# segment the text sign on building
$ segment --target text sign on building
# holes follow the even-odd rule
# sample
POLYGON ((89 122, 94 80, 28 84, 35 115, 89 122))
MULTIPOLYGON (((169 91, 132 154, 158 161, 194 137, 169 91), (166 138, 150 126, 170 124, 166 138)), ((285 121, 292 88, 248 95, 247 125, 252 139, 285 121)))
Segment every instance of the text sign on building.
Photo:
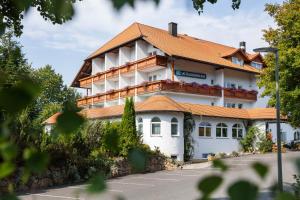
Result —
POLYGON ((205 79, 207 78, 206 74, 200 73, 191 72, 187 71, 175 70, 175 75, 180 76, 189 77, 194 78, 205 79))

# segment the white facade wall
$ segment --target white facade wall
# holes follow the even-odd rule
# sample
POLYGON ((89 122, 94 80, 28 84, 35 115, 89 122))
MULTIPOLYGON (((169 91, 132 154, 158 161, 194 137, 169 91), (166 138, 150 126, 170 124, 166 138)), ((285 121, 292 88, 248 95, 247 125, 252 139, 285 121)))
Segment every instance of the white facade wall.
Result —
POLYGON ((143 120, 143 134, 142 138, 144 143, 149 145, 151 149, 155 149, 157 147, 159 148, 161 152, 168 156, 175 155, 179 161, 183 161, 184 148, 183 129, 183 113, 170 112, 170 113, 164 112, 166 113, 157 113, 141 114, 137 115, 137 119, 141 117, 143 120), (154 117, 159 117, 161 121, 161 135, 159 136, 155 136, 151 135, 151 119, 154 117), (179 134, 178 136, 171 136, 171 120, 173 117, 177 118, 178 122, 178 126, 179 134))
POLYGON ((119 80, 106 80, 106 91, 119 89, 119 80))
POLYGON ((104 58, 96 58, 92 59, 92 75, 94 75, 98 73, 98 72, 102 72, 105 71, 104 60, 104 58))
POLYGON ((195 129, 192 134, 194 141, 194 159, 199 159, 203 158, 203 154, 216 153, 214 154, 221 153, 232 153, 232 151, 240 151, 241 148, 238 139, 232 138, 232 127, 233 125, 238 123, 239 124, 243 127, 243 135, 245 135, 245 129, 242 120, 235 119, 215 118, 202 117, 194 116, 195 122, 195 129), (199 134, 199 124, 202 122, 209 122, 212 126, 212 136, 210 137, 200 137, 199 134), (226 138, 220 138, 216 137, 216 125, 219 123, 225 123, 227 126, 227 131, 228 137, 226 138))
POLYGON ((189 83, 195 82, 199 84, 203 84, 212 85, 211 83, 212 79, 215 83, 215 78, 216 78, 215 74, 215 70, 214 68, 210 66, 197 63, 188 61, 184 61, 180 60, 181 61, 175 62, 175 70, 179 70, 193 72, 206 74, 206 79, 202 79, 189 77, 177 76, 175 74, 175 81, 183 81, 189 83))
POLYGON ((93 93, 92 94, 94 95, 100 93, 104 93, 105 91, 105 87, 104 82, 94 82, 92 85, 92 89, 93 93))
POLYGON ((134 48, 126 47, 122 47, 120 48, 119 49, 119 64, 120 66, 126 64, 126 62, 131 62, 135 60, 134 54, 131 52, 134 52, 134 48))
POLYGON ((119 66, 119 59, 118 54, 109 52, 110 53, 106 53, 105 56, 105 70, 109 70, 110 68, 119 66))
MULTIPOLYGON (((294 140, 294 134, 296 131, 300 131, 300 128, 293 128, 290 124, 286 123, 281 123, 281 127, 282 141, 284 143, 289 143, 294 140)), ((276 124, 274 121, 273 123, 269 123, 269 130, 272 134, 272 138, 274 142, 277 142, 277 131, 276 124)))
POLYGON ((168 97, 170 97, 174 100, 178 102, 186 103, 201 104, 207 105, 211 105, 211 103, 214 103, 218 101, 216 100, 220 98, 216 98, 205 96, 199 97, 199 95, 187 94, 177 93, 167 92, 163 92, 163 93, 168 95, 168 97))

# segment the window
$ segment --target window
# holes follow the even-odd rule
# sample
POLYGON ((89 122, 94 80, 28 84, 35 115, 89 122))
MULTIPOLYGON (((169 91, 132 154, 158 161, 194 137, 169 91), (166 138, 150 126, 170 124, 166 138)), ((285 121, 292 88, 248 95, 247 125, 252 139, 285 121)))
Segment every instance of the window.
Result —
POLYGON ((243 60, 236 57, 232 57, 232 63, 237 64, 241 66, 245 65, 244 64, 244 61, 243 60))
POLYGON ((242 85, 238 85, 238 89, 243 89, 242 85))
POLYGON ((178 136, 179 135, 178 130, 178 120, 176 118, 172 118, 171 123, 171 135, 174 136, 178 136))
POLYGON ((158 117, 154 117, 153 119, 152 117, 151 124, 151 134, 154 135, 160 135, 161 133, 161 121, 158 117))
POLYGON ((226 82, 225 84, 226 88, 231 88, 236 89, 236 84, 231 82, 226 82))
POLYGON ((157 75, 151 75, 148 77, 149 81, 156 81, 157 79, 157 75))
POLYGON ((296 131, 294 134, 294 140, 300 140, 300 132, 296 131))
POLYGON ((236 104, 234 103, 227 103, 224 105, 228 108, 235 108, 236 106, 236 104))
POLYGON ((241 125, 239 124, 234 124, 232 128, 232 138, 242 138, 243 136, 243 129, 241 125))
POLYGON ((214 85, 214 80, 212 79, 211 81, 211 85, 214 85))
POLYGON ((213 102, 211 102, 211 106, 214 106, 216 104, 213 102))
POLYGON ((211 137, 211 124, 207 122, 201 122, 199 126, 199 136, 204 137, 211 137))
POLYGON ((219 123, 218 125, 217 123, 216 132, 216 137, 225 137, 229 136, 227 134, 227 125, 224 123, 219 123))
POLYGON ((262 70, 262 65, 263 67, 262 63, 252 61, 251 64, 251 66, 256 68, 260 70, 261 68, 262 70))
POLYGON ((144 119, 140 118, 138 120, 138 127, 137 125, 138 130, 138 134, 141 135, 143 134, 143 120, 144 119))
POLYGON ((239 103, 238 106, 239 109, 242 109, 243 108, 243 104, 239 103))

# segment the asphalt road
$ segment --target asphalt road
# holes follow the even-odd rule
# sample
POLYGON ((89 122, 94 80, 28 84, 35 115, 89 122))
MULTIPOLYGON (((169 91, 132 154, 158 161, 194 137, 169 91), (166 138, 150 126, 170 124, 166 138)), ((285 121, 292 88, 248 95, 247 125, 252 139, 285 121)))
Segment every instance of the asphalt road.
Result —
MULTIPOLYGON (((158 200, 167 199, 178 200, 195 199, 199 197, 199 193, 196 188, 197 183, 200 178, 211 174, 220 173, 219 171, 210 167, 199 168, 195 165, 194 169, 188 169, 168 171, 162 171, 154 173, 129 175, 129 176, 111 179, 107 181, 108 188, 106 192, 102 194, 94 196, 89 195, 84 192, 85 185, 75 185, 48 189, 29 194, 21 194, 19 197, 23 200, 52 200, 56 199, 61 200, 82 200, 117 199, 121 197, 132 200, 158 200)), ((227 159, 223 160, 230 165, 230 171, 223 174, 225 181, 224 185, 218 190, 216 192, 213 197, 219 200, 226 199, 226 188, 232 181, 240 179, 246 179, 258 183, 261 187, 261 199, 270 199, 267 189, 277 180, 276 154, 266 154, 262 155, 253 155, 227 159), (254 161, 259 161, 267 164, 270 168, 270 174, 262 183, 259 178, 250 167, 254 161)), ((300 158, 300 152, 290 152, 283 154, 283 167, 284 185, 287 187, 294 182, 292 175, 296 172, 293 162, 294 158, 300 158)))

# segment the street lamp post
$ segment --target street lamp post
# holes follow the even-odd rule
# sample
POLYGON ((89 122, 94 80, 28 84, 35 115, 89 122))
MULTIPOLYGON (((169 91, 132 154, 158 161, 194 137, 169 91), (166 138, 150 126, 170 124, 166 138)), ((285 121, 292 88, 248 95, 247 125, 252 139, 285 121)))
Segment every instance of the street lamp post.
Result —
POLYGON ((278 186, 280 191, 283 191, 282 169, 282 163, 281 144, 281 137, 280 118, 280 104, 279 85, 279 66, 278 59, 279 61, 278 50, 277 48, 269 47, 265 47, 263 48, 259 48, 252 50, 255 52, 267 52, 275 54, 275 70, 276 90, 276 119, 277 139, 277 152, 278 172, 278 186))

